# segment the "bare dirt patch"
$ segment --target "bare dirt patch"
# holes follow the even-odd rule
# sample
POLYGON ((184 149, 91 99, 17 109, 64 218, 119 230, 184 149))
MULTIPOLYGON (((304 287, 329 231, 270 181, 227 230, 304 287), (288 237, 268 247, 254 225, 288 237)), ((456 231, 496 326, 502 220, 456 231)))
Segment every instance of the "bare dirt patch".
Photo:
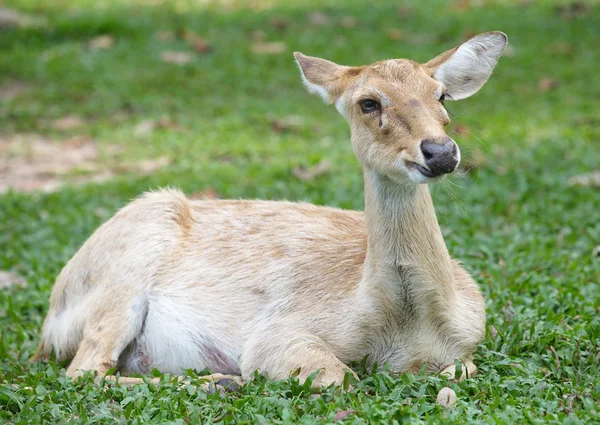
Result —
POLYGON ((133 173, 140 175, 149 174, 169 164, 171 160, 168 156, 131 162, 119 158, 120 149, 116 146, 105 146, 101 148, 90 138, 78 136, 61 141, 53 140, 35 134, 19 135, 0 136, 0 194, 12 190, 24 192, 40 191, 45 192, 55 191, 65 184, 82 184, 94 182, 98 183, 106 181, 120 174, 133 173))

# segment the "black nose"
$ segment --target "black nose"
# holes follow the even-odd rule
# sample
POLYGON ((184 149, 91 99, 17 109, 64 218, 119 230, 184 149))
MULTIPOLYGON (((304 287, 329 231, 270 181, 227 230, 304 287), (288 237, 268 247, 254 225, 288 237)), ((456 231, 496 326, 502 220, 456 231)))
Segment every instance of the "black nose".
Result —
POLYGON ((453 172, 458 164, 458 149, 456 143, 448 137, 440 141, 423 140, 421 144, 421 149, 425 160, 425 164, 434 176, 453 172))

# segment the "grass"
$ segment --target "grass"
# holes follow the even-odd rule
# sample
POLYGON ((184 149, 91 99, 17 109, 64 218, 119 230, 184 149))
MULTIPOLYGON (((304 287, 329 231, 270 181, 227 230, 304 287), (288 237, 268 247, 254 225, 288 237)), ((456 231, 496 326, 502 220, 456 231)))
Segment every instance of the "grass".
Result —
POLYGON ((6 5, 47 20, 45 27, 5 29, 0 38, 0 82, 20 80, 30 87, 11 101, 0 101, 0 124, 3 134, 39 133, 59 141, 76 133, 93 139, 100 146, 121 145, 123 156, 132 160, 168 154, 173 164, 149 176, 125 175, 100 185, 70 186, 51 194, 10 192, 0 197, 0 269, 16 271, 28 280, 27 288, 0 289, 0 420, 11 424, 80 422, 99 423, 331 423, 339 412, 353 410, 342 423, 593 423, 600 413, 600 342, 599 295, 600 259, 591 253, 600 242, 599 188, 569 185, 569 177, 592 171, 600 164, 597 68, 600 52, 596 49, 600 10, 593 2, 572 20, 556 8, 569 2, 412 2, 368 2, 272 1, 207 3, 190 1, 120 2, 11 0, 6 5), (210 189, 227 198, 293 199, 357 209, 363 206, 361 173, 349 146, 347 125, 335 111, 304 91, 290 52, 295 50, 355 65, 392 57, 408 57, 423 62, 464 39, 465 34, 499 28, 508 34, 512 47, 485 88, 473 98, 452 105, 454 136, 467 156, 480 163, 467 177, 455 177, 433 189, 438 214, 451 254, 460 259, 480 284, 487 301, 488 332, 475 357, 481 374, 460 384, 425 375, 392 375, 385 370, 360 370, 361 381, 349 392, 329 388, 319 398, 293 380, 272 383, 261 379, 224 398, 199 392, 192 385, 180 389, 165 375, 162 386, 142 385, 132 389, 94 386, 91 376, 77 383, 65 378, 63 365, 26 363, 36 346, 54 278, 87 237, 118 208, 143 191, 167 185, 179 186, 189 194, 210 189), (186 28, 211 42, 212 53, 198 55, 182 67, 159 59, 163 50, 191 51, 180 35, 186 28), (252 31, 262 31, 267 40, 287 43, 285 53, 251 54, 252 31), (314 165, 325 159, 332 165, 328 174, 302 182, 291 173, 295 167, 314 165), (165 115, 183 130, 163 128, 141 138, 134 129, 143 120, 158 120, 165 115), (82 117, 86 124, 74 130, 56 130, 40 124, 71 115, 82 117), (448 410, 434 404, 437 392, 448 384, 457 392, 458 403, 448 410), (114 38, 114 45, 104 50, 89 49, 88 41, 105 33, 114 38), (292 114, 303 117, 297 125, 275 131, 276 124, 292 114), (329 26, 311 23, 310 14, 318 11, 329 17, 329 26), (400 29, 405 39, 393 40, 386 35, 389 28, 400 29), (356 18, 356 28, 347 29, 339 23, 347 16, 356 18), (159 31, 172 31, 174 39, 161 40, 159 31))

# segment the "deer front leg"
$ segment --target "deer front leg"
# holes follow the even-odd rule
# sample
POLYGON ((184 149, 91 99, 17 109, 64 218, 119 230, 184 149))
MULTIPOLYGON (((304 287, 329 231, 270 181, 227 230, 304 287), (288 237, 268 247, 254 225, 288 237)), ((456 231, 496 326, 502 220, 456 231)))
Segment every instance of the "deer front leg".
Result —
POLYGON ((303 383, 313 372, 318 372, 312 384, 313 388, 326 387, 333 384, 337 386, 343 383, 346 372, 350 372, 358 380, 355 373, 335 356, 322 340, 315 336, 305 334, 301 336, 296 333, 289 331, 285 332, 280 329, 273 327, 267 333, 257 332, 250 339, 242 355, 241 364, 242 378, 247 379, 257 370, 271 379, 279 380, 288 378, 298 372, 297 378, 303 383))
MULTIPOLYGON (((461 375, 458 379, 459 382, 467 378, 475 376, 477 372, 477 368, 475 364, 470 360, 462 361, 462 370, 461 375)), ((455 379, 456 371, 456 364, 452 364, 445 367, 439 374, 445 375, 452 379, 455 379)))

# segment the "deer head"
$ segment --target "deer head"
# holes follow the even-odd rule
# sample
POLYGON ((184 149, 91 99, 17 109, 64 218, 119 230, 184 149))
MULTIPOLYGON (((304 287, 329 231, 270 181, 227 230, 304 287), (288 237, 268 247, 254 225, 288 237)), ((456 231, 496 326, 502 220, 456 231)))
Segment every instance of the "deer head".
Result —
POLYGON ((507 43, 507 36, 501 32, 487 32, 475 36, 458 46, 445 52, 424 64, 405 59, 386 60, 369 65, 356 67, 342 66, 324 59, 306 56, 298 52, 294 53, 305 84, 310 91, 319 94, 328 103, 333 103, 350 124, 353 149, 362 166, 384 175, 398 183, 426 183, 440 178, 456 169, 460 160, 460 152, 457 145, 445 132, 445 127, 451 122, 443 102, 467 98, 477 92, 489 78, 507 43))

